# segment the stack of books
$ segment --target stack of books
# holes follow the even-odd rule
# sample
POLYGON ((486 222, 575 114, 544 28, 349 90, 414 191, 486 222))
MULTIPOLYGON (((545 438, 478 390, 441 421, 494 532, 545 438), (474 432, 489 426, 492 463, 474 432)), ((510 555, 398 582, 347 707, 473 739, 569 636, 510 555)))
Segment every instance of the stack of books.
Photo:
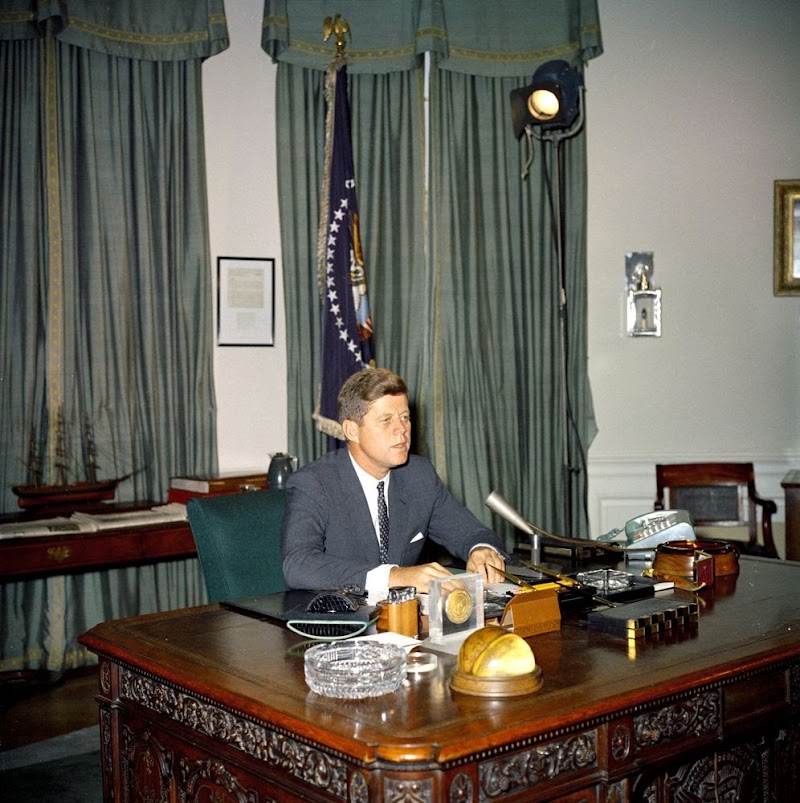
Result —
POLYGON ((246 491, 259 490, 264 491, 267 487, 267 476, 265 472, 246 474, 227 474, 214 477, 186 476, 171 478, 168 493, 168 503, 186 504, 189 499, 195 497, 203 497, 239 493, 246 491))

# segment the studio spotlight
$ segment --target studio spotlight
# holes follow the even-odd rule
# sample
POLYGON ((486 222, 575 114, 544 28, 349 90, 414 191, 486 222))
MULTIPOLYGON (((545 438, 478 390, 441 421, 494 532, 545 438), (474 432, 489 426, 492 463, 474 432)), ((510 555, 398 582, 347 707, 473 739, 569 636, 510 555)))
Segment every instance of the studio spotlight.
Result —
POLYGON ((516 138, 520 138, 527 126, 537 126, 543 130, 554 129, 569 129, 577 119, 580 111, 580 101, 582 78, 581 73, 562 60, 553 60, 543 64, 534 72, 530 86, 512 90, 511 97, 512 116, 516 138))

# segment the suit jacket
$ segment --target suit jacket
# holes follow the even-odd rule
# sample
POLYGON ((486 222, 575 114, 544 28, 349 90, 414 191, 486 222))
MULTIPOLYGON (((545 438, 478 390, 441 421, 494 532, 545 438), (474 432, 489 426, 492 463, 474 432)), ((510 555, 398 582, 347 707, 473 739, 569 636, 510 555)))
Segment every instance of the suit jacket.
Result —
MULTIPOLYGON (((284 576, 288 588, 313 589, 353 588, 364 592, 367 572, 380 564, 379 545, 365 495, 346 447, 330 452, 290 475, 286 485, 286 503, 281 538, 284 576)), ((405 566, 416 565, 427 538, 433 539, 454 556, 466 561, 471 549, 478 544, 489 544, 505 555, 501 540, 445 489, 430 460, 411 454, 406 464, 391 470, 391 480, 388 487, 389 533, 389 563, 405 566)))

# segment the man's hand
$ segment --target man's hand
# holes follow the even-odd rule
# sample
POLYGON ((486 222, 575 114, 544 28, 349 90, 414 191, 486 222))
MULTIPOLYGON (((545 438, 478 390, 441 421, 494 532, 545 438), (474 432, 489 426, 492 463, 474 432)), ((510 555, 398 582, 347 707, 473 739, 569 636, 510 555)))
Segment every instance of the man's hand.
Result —
POLYGON ((485 582, 492 583, 499 583, 505 580, 503 572, 505 568, 505 563, 503 557, 495 550, 490 547, 476 547, 470 554, 466 566, 467 572, 477 573, 482 575, 485 582))
POLYGON ((431 579, 443 577, 452 577, 451 572, 437 562, 405 567, 396 566, 391 569, 389 576, 389 586, 415 586, 418 593, 428 593, 428 584, 431 579))

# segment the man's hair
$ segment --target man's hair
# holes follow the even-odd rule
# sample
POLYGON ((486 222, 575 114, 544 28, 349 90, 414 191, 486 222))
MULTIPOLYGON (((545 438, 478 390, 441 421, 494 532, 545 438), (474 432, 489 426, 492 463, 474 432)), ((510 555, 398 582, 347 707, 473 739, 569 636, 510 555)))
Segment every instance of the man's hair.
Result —
POLYGON ((350 376, 343 385, 339 393, 337 401, 339 422, 343 422, 346 419, 360 423, 368 411, 370 404, 386 395, 408 395, 407 387, 404 381, 400 376, 389 370, 376 368, 368 368, 350 376))

